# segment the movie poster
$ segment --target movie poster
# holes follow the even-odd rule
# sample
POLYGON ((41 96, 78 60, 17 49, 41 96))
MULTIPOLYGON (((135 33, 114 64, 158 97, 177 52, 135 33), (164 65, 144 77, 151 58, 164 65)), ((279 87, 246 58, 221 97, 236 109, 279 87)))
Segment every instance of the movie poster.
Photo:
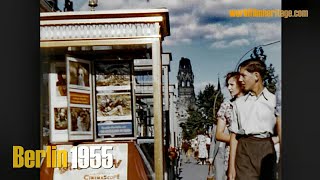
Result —
POLYGON ((56 66, 56 70, 55 71, 57 75, 56 86, 56 97, 66 97, 67 95, 67 84, 66 79, 67 81, 66 72, 66 67, 64 62, 63 64, 65 65, 60 66, 56 66))
POLYGON ((68 125, 69 140, 88 140, 93 139, 93 120, 92 105, 91 74, 91 70, 90 61, 80 59, 67 56, 67 67, 68 77, 67 75, 68 83, 68 125))
POLYGON ((89 132, 92 130, 91 115, 91 108, 75 107, 71 106, 70 108, 71 118, 71 133, 77 134, 82 133, 89 132))
POLYGON ((110 64, 106 62, 98 62, 95 64, 95 68, 96 76, 95 74, 96 80, 97 91, 110 90, 130 90, 130 68, 129 64, 123 63, 116 63, 118 64, 112 63, 110 64))
POLYGON ((51 73, 49 75, 49 90, 50 98, 49 96, 50 108, 50 125, 49 123, 50 129, 50 143, 64 142, 68 142, 68 127, 67 94, 67 87, 66 62, 52 62, 50 69, 51 73))
POLYGON ((131 99, 131 93, 100 93, 96 95, 97 97, 97 121, 112 121, 131 120, 132 118, 132 113, 131 104, 132 106, 131 99))
POLYGON ((69 64, 68 68, 69 78, 69 84, 71 88, 85 89, 89 89, 91 84, 90 83, 90 63, 86 62, 86 61, 73 58, 69 57, 69 64))
POLYGON ((112 138, 129 137, 133 137, 133 112, 132 85, 131 81, 132 71, 132 62, 123 60, 124 61, 97 61, 94 66, 95 72, 96 100, 96 135, 97 139, 112 138))
POLYGON ((54 129, 57 130, 67 130, 68 126, 67 111, 67 107, 62 107, 64 108, 54 108, 54 129))

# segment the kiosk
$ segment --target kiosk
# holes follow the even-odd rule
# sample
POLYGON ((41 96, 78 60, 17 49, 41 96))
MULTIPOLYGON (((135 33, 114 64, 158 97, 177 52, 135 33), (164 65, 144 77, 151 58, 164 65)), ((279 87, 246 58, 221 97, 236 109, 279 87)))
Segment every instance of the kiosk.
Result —
MULTIPOLYGON (((165 78, 166 91, 163 93, 162 73, 163 69, 162 62, 162 49, 161 44, 165 37, 170 35, 169 14, 167 9, 141 9, 137 10, 121 10, 78 12, 60 12, 40 13, 40 58, 42 78, 41 97, 42 146, 55 144, 59 147, 70 145, 84 144, 111 143, 123 150, 127 155, 127 174, 122 178, 127 179, 145 179, 147 173, 141 171, 143 163, 142 159, 137 157, 138 151, 135 146, 137 138, 137 126, 136 91, 135 62, 142 61, 151 64, 152 80, 152 92, 154 135, 154 161, 155 179, 164 179, 164 166, 163 111, 168 109, 169 102, 168 77, 165 78), (166 100, 164 108, 162 102, 166 100), (127 148, 122 148, 125 143, 127 148)), ((53 178, 54 170, 43 166, 41 173, 42 178, 53 178)), ((169 70, 165 66, 166 76, 169 70)))

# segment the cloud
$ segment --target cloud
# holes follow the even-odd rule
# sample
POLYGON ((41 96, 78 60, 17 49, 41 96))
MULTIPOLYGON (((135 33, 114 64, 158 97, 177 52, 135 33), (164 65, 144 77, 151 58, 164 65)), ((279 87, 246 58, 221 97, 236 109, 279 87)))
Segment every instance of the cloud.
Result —
POLYGON ((182 39, 173 38, 169 39, 166 39, 163 44, 163 45, 170 46, 174 46, 180 44, 180 45, 183 44, 190 44, 192 43, 192 39, 184 38, 182 39))
MULTIPOLYGON (((206 15, 223 16, 227 16, 228 14, 227 10, 230 9, 255 8, 260 8, 269 9, 274 8, 281 9, 281 1, 277 0, 258 0, 260 1, 252 0, 245 0, 247 1, 239 0, 179 0, 148 0, 150 1, 144 0, 117 0, 115 1, 98 1, 98 5, 97 10, 115 9, 119 9, 146 8, 154 8, 165 7, 174 12, 175 13, 184 12, 188 11, 189 12, 195 12, 200 15, 202 14, 206 15)), ((87 0, 83 0, 83 4, 80 8, 80 10, 89 10, 88 4, 87 0)))
POLYGON ((203 0, 201 4, 201 8, 199 8, 199 14, 205 16, 229 16, 229 14, 228 10, 233 9, 246 9, 250 8, 263 9, 281 9, 281 1, 277 0, 258 0, 260 1, 252 0, 245 0, 247 1, 239 0, 203 0))
MULTIPOLYGON (((263 9, 281 9, 281 1, 277 0, 245 0, 247 1, 239 0, 163 0, 134 0, 118 0, 116 1, 99 1, 96 10, 125 9, 134 9, 155 8, 166 7, 169 11, 170 26, 171 36, 165 38, 163 44, 166 46, 173 46, 186 44, 190 44, 196 41, 201 41, 206 42, 208 48, 224 48, 241 46, 253 44, 265 43, 270 41, 279 40, 281 36, 281 22, 280 18, 265 19, 261 18, 252 19, 247 19, 243 18, 239 19, 230 18, 228 10, 233 9, 246 9, 250 8, 263 9)), ((87 1, 83 1, 83 4, 80 8, 80 10, 89 10, 87 1)))
POLYGON ((207 27, 207 33, 205 36, 206 39, 217 39, 219 40, 229 38, 244 36, 247 36, 249 33, 249 27, 244 24, 243 24, 236 26, 230 23, 228 24, 223 24, 219 23, 217 24, 210 24, 205 27, 206 29, 207 27))
POLYGON ((250 24, 250 28, 252 28, 251 35, 253 37, 254 37, 255 42, 264 42, 274 40, 280 40, 281 38, 281 23, 253 23, 255 24, 250 24))
POLYGON ((213 48, 225 48, 232 47, 243 46, 248 45, 251 43, 246 39, 237 39, 229 42, 223 41, 219 41, 212 43, 210 47, 213 48))
POLYGON ((246 39, 236 39, 238 40, 234 40, 229 43, 230 46, 240 46, 249 45, 250 44, 248 40, 246 39))
POLYGON ((210 33, 207 34, 205 38, 213 41, 210 46, 212 48, 226 48, 231 47, 244 46, 252 44, 256 45, 265 44, 274 41, 281 40, 281 22, 257 22, 255 23, 244 23, 238 26, 234 26, 229 24, 225 25, 219 24, 211 25, 210 33))
POLYGON ((213 43, 212 43, 210 47, 213 48, 225 48, 229 46, 227 44, 226 41, 218 41, 213 43))

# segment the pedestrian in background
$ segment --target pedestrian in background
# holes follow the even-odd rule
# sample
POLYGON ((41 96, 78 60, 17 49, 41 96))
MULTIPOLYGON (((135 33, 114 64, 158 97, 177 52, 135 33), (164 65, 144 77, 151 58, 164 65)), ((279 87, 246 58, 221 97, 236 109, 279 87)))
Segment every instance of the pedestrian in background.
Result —
POLYGON ((182 143, 182 147, 185 157, 185 161, 186 163, 190 162, 190 156, 188 154, 189 148, 192 146, 188 143, 190 142, 186 139, 184 139, 182 143))
POLYGON ((198 157, 200 161, 198 164, 200 164, 205 165, 206 163, 205 161, 208 156, 208 154, 206 146, 206 138, 203 132, 204 131, 198 131, 197 139, 198 143, 198 150, 199 152, 198 157))
POLYGON ((192 138, 192 146, 194 159, 197 161, 199 160, 198 157, 199 152, 198 149, 198 143, 197 138, 196 136, 193 140, 192 138))
POLYGON ((191 142, 192 141, 188 140, 189 147, 187 153, 187 163, 190 163, 190 157, 191 157, 193 152, 193 148, 191 146, 191 142))

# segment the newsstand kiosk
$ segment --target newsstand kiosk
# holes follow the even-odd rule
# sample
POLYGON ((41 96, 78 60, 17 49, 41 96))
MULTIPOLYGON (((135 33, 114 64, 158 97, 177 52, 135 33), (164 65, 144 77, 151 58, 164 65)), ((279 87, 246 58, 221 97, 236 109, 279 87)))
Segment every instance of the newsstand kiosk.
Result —
MULTIPOLYGON (((134 72, 135 62, 143 61, 152 64, 152 91, 154 134, 154 179, 164 179, 163 116, 162 69, 162 42, 166 36, 170 36, 169 14, 167 9, 141 9, 137 10, 120 10, 80 12, 60 12, 40 13, 40 53, 41 75, 41 141, 43 149, 53 148, 57 151, 62 150, 68 151, 68 167, 50 167, 48 156, 42 160, 40 179, 130 179, 148 179, 148 171, 137 148, 137 126, 136 119, 138 115, 136 107, 137 102, 136 95, 137 79, 134 72), (113 164, 108 168, 91 166, 90 161, 90 155, 106 158, 102 151, 103 147, 107 148, 113 164), (72 168, 74 154, 77 154, 78 160, 82 160, 82 167, 88 162, 87 168, 72 168), (98 151, 89 152, 95 149, 98 151)), ((92 158, 96 162, 100 158, 92 158)))

